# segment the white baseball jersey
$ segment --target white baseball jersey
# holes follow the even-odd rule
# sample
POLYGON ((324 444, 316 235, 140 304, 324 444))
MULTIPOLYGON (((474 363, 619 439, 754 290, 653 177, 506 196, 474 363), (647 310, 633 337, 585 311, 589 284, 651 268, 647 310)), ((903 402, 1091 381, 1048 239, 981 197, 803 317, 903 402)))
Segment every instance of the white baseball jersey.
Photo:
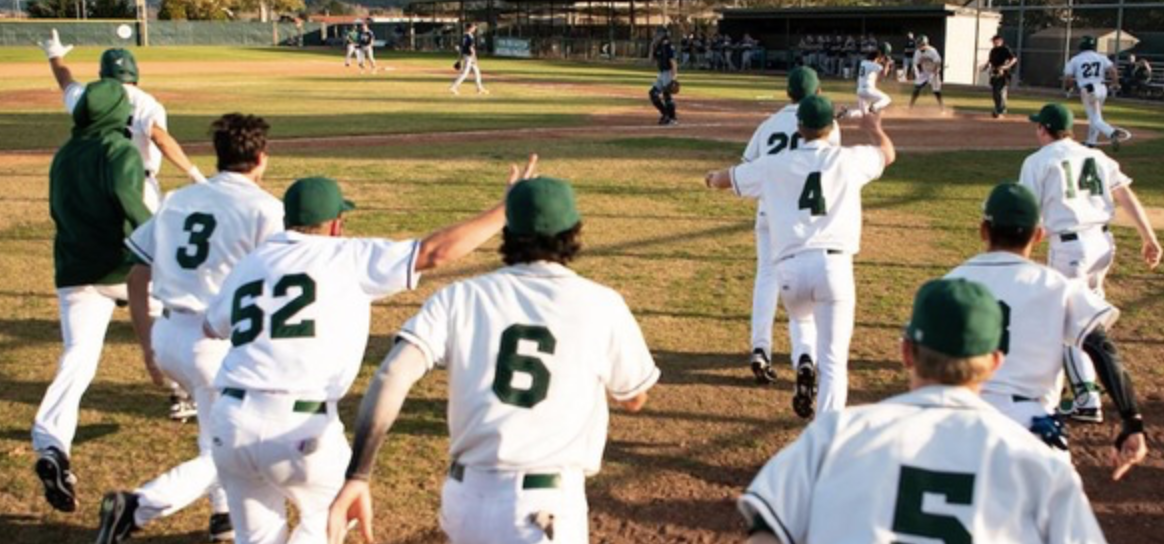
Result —
POLYGON ((772 459, 760 472, 739 501, 739 509, 750 525, 759 517, 783 544, 856 542, 869 543, 973 542, 1010 543, 1099 544, 1105 541, 1073 466, 1024 428, 997 412, 970 390, 959 387, 930 386, 874 404, 819 415, 798 439, 772 459))
POLYGON ((1069 60, 1064 68, 1063 75, 1073 77, 1078 88, 1083 89, 1090 85, 1097 87, 1104 84, 1107 72, 1112 66, 1112 61, 1106 56, 1090 50, 1080 52, 1069 60))
POLYGON ((865 185, 881 176, 884 168, 884 157, 879 148, 871 146, 839 147, 817 140, 802 145, 785 156, 769 157, 736 166, 729 171, 735 194, 749 198, 759 198, 768 222, 777 261, 806 249, 832 249, 855 255, 859 251, 862 217, 860 191, 865 185))
POLYGON ((138 258, 151 267, 153 297, 161 301, 166 308, 200 313, 205 311, 234 266, 270 236, 283 230, 283 204, 246 177, 233 172, 223 172, 211 178, 207 184, 189 185, 169 194, 155 215, 126 238, 126 245, 138 258))
POLYGON ((880 63, 869 60, 865 60, 860 63, 857 82, 857 92, 859 93, 877 89, 877 83, 882 73, 883 67, 880 63))
POLYGON ((1044 146, 1038 151, 1027 157, 1022 166, 1020 182, 1031 190, 1039 199, 1045 229, 1055 234, 1077 231, 1108 224, 1114 218, 1115 204, 1111 194, 1114 189, 1130 185, 1133 181, 1121 171, 1119 164, 1099 150, 1090 149, 1067 137, 1044 146))
MULTIPOLYGON (((761 123, 751 138, 742 157, 743 162, 751 162, 757 160, 766 155, 776 155, 786 150, 797 149, 802 142, 802 138, 798 131, 798 121, 797 117, 798 105, 794 103, 787 105, 761 123)), ((828 137, 828 142, 833 145, 841 146, 841 131, 839 125, 834 122, 834 126, 828 137)))
POLYGON ((422 350, 429 364, 446 367, 449 372, 449 422, 451 458, 468 467, 491 470, 580 469, 590 474, 598 472, 606 439, 608 413, 606 395, 620 401, 631 399, 653 386, 660 375, 634 317, 618 292, 581 277, 562 265, 542 262, 509 267, 450 285, 430 298, 418 314, 404 325, 399 335, 422 350))
POLYGON ((1119 311, 1080 282, 1071 281, 1057 271, 1009 252, 991 252, 978 255, 950 272, 946 277, 967 279, 984 284, 999 301, 1002 308, 1005 328, 1001 348, 1005 355, 1004 363, 983 386, 983 391, 1036 399, 1049 411, 1058 405, 1062 385, 1064 348, 1081 343, 1086 335, 1099 325, 1110 326, 1119 316, 1119 311))
MULTIPOLYGON (((140 153, 146 170, 156 176, 162 164, 162 154, 151 138, 152 129, 155 125, 168 131, 166 109, 151 95, 132 84, 123 84, 133 111, 131 122, 129 126, 132 141, 140 153)), ((64 90, 64 101, 67 112, 72 113, 87 87, 79 83, 73 83, 64 90)))
POLYGON ((235 266, 207 313, 206 322, 218 336, 231 338, 232 346, 214 382, 214 387, 289 392, 325 396, 314 400, 338 400, 345 394, 358 372, 368 338, 371 301, 417 286, 415 260, 420 241, 393 242, 389 240, 323 237, 288 231, 275 234, 235 266))
POLYGON ((933 74, 939 72, 942 66, 942 57, 934 47, 929 46, 916 50, 913 61, 914 65, 920 67, 921 71, 933 74))

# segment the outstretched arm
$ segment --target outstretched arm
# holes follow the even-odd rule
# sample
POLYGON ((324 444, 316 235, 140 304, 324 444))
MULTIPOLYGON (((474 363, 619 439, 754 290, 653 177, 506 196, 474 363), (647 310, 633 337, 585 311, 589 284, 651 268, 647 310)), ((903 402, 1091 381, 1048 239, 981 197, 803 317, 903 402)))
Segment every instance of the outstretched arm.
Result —
POLYGON ((49 38, 37 43, 47 57, 54 76, 58 84, 59 88, 63 91, 76 82, 73 78, 70 70, 64 63, 64 57, 73 49, 72 45, 63 45, 60 41, 57 30, 54 27, 49 38))
POLYGON ((880 149, 884 158, 884 166, 886 168, 895 162, 896 156, 895 147, 892 141, 884 131, 882 125, 880 112, 868 112, 861 118, 861 125, 871 137, 873 141, 873 145, 880 149))
POLYGON ((1149 269, 1154 269, 1160 264, 1162 252, 1160 244, 1143 207, 1139 200, 1128 186, 1120 186, 1112 191, 1112 197, 1130 216, 1138 231, 1142 242, 1142 258, 1149 269))
POLYGON ((166 129, 154 124, 151 130, 151 139, 154 143, 168 160, 185 173, 196 183, 207 183, 205 176, 200 171, 188 158, 180 144, 172 137, 166 129))

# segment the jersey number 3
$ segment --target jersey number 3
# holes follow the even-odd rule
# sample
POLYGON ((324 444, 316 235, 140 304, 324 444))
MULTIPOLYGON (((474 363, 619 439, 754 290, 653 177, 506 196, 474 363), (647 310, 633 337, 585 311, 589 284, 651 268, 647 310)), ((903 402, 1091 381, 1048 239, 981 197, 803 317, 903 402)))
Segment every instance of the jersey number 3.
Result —
MULTIPOLYGON (((315 337, 315 320, 304 319, 297 323, 292 323, 296 314, 316 301, 316 284, 310 276, 302 273, 283 276, 275 285, 273 293, 274 297, 287 297, 291 288, 297 288, 299 292, 295 297, 278 310, 271 314, 270 335, 272 339, 315 337)), ((262 295, 265 285, 263 280, 257 280, 240 286, 236 291, 233 298, 231 317, 232 328, 231 343, 236 347, 252 342, 261 334, 264 328, 265 314, 262 308, 254 303, 256 298, 262 295), (246 330, 238 327, 244 321, 248 323, 246 330)))
POLYGON ((179 266, 184 269, 195 269, 207 260, 210 248, 209 241, 217 226, 216 218, 210 214, 197 212, 189 215, 186 219, 183 226, 185 232, 189 233, 188 245, 181 247, 177 250, 176 257, 179 266))
POLYGON ((954 516, 927 513, 923 511, 924 496, 928 494, 942 495, 948 505, 972 505, 975 475, 970 473, 931 471, 915 467, 902 466, 898 489, 892 529, 895 533, 936 539, 946 544, 971 544, 973 540, 972 536, 962 523, 954 516))
POLYGON ((497 366, 493 383, 493 391, 503 403, 524 408, 532 408, 544 400, 548 393, 551 377, 549 369, 539 357, 517 354, 520 341, 524 340, 536 343, 537 353, 553 355, 556 348, 556 340, 549 329, 541 326, 519 325, 512 325, 503 332, 497 362, 497 366), (524 388, 514 387, 514 376, 519 373, 529 375, 529 386, 524 388))

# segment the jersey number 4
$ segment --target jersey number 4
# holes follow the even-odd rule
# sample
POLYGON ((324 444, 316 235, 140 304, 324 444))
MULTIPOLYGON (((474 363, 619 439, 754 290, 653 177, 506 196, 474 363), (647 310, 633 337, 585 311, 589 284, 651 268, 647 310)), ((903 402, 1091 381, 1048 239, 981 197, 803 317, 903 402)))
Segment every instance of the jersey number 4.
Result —
POLYGON ((1104 190, 1102 180, 1098 173, 1098 168, 1094 158, 1089 158, 1084 161, 1082 169, 1078 180, 1074 180, 1073 169, 1069 161, 1063 161, 1061 165, 1065 175, 1066 198, 1074 198, 1077 196, 1077 187, 1079 192, 1087 191, 1094 195, 1102 195, 1104 190))
POLYGON ((798 204, 798 209, 809 209, 812 216, 821 216, 826 215, 827 211, 826 203, 823 192, 820 172, 813 172, 807 178, 803 189, 799 197, 798 204))
POLYGON ((497 362, 497 366, 493 383, 493 391, 503 403, 524 408, 532 408, 544 400, 548 393, 551 377, 550 370, 539 357, 518 354, 519 341, 524 340, 535 343, 537 352, 546 355, 554 355, 557 341, 549 329, 541 326, 519 325, 512 325, 503 332, 497 362), (514 386, 514 376, 519 373, 529 375, 529 387, 519 388, 514 386))
POLYGON ((189 215, 186 219, 183 227, 185 232, 189 233, 188 245, 181 247, 177 250, 176 257, 179 266, 184 269, 195 269, 207 260, 209 253, 209 241, 217 226, 216 218, 210 214, 197 212, 189 215))
MULTIPOLYGON (((315 337, 315 320, 305 319, 292 324, 296 314, 316 301, 316 283, 309 275, 301 273, 283 276, 274 286, 273 297, 287 297, 293 288, 298 289, 298 294, 278 310, 271 314, 270 335, 272 339, 315 337)), ((232 330, 231 341, 233 346, 237 347, 254 341, 264 330, 265 313, 263 309, 255 304, 255 299, 263 294, 265 284, 263 280, 258 280, 239 286, 234 295, 231 316, 232 330), (243 322, 247 323, 246 330, 238 327, 243 322)))
POLYGON ((955 516, 927 513, 923 511, 924 498, 928 494, 943 496, 948 505, 972 505, 975 475, 971 473, 962 473, 933 471, 902 465, 898 488, 892 530, 898 534, 931 538, 947 544, 971 544, 973 540, 972 535, 955 516))

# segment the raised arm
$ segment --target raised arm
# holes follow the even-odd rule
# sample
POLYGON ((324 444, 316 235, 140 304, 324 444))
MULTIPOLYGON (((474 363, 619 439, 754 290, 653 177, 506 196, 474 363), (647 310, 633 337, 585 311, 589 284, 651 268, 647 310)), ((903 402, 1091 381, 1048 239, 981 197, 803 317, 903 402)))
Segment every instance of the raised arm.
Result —
POLYGON ((1162 252, 1160 244, 1143 207, 1139 200, 1128 186, 1119 186, 1112 191, 1112 197, 1130 216, 1141 238, 1142 244, 1141 256, 1147 266, 1151 270, 1156 268, 1160 264, 1162 252))
MULTIPOLYGON (((505 223, 505 203, 503 198, 501 202, 475 217, 434 232, 423 239, 417 256, 416 270, 422 271, 438 267, 467 255, 501 230, 505 223)), ((520 171, 516 165, 512 165, 508 187, 523 179, 528 179, 536 174, 537 154, 531 155, 524 171, 520 171)))
POLYGON ((895 162, 896 156, 895 147, 892 141, 884 131, 882 125, 880 112, 868 112, 861 118, 861 127, 869 134, 873 141, 873 145, 880 149, 884 157, 884 166, 886 168, 895 162))
POLYGON ((64 57, 73 49, 73 45, 63 45, 60 41, 57 30, 54 28, 51 32, 51 37, 37 44, 44 52, 49 61, 49 63, 60 90, 64 91, 71 85, 75 83, 71 71, 64 63, 64 57))

